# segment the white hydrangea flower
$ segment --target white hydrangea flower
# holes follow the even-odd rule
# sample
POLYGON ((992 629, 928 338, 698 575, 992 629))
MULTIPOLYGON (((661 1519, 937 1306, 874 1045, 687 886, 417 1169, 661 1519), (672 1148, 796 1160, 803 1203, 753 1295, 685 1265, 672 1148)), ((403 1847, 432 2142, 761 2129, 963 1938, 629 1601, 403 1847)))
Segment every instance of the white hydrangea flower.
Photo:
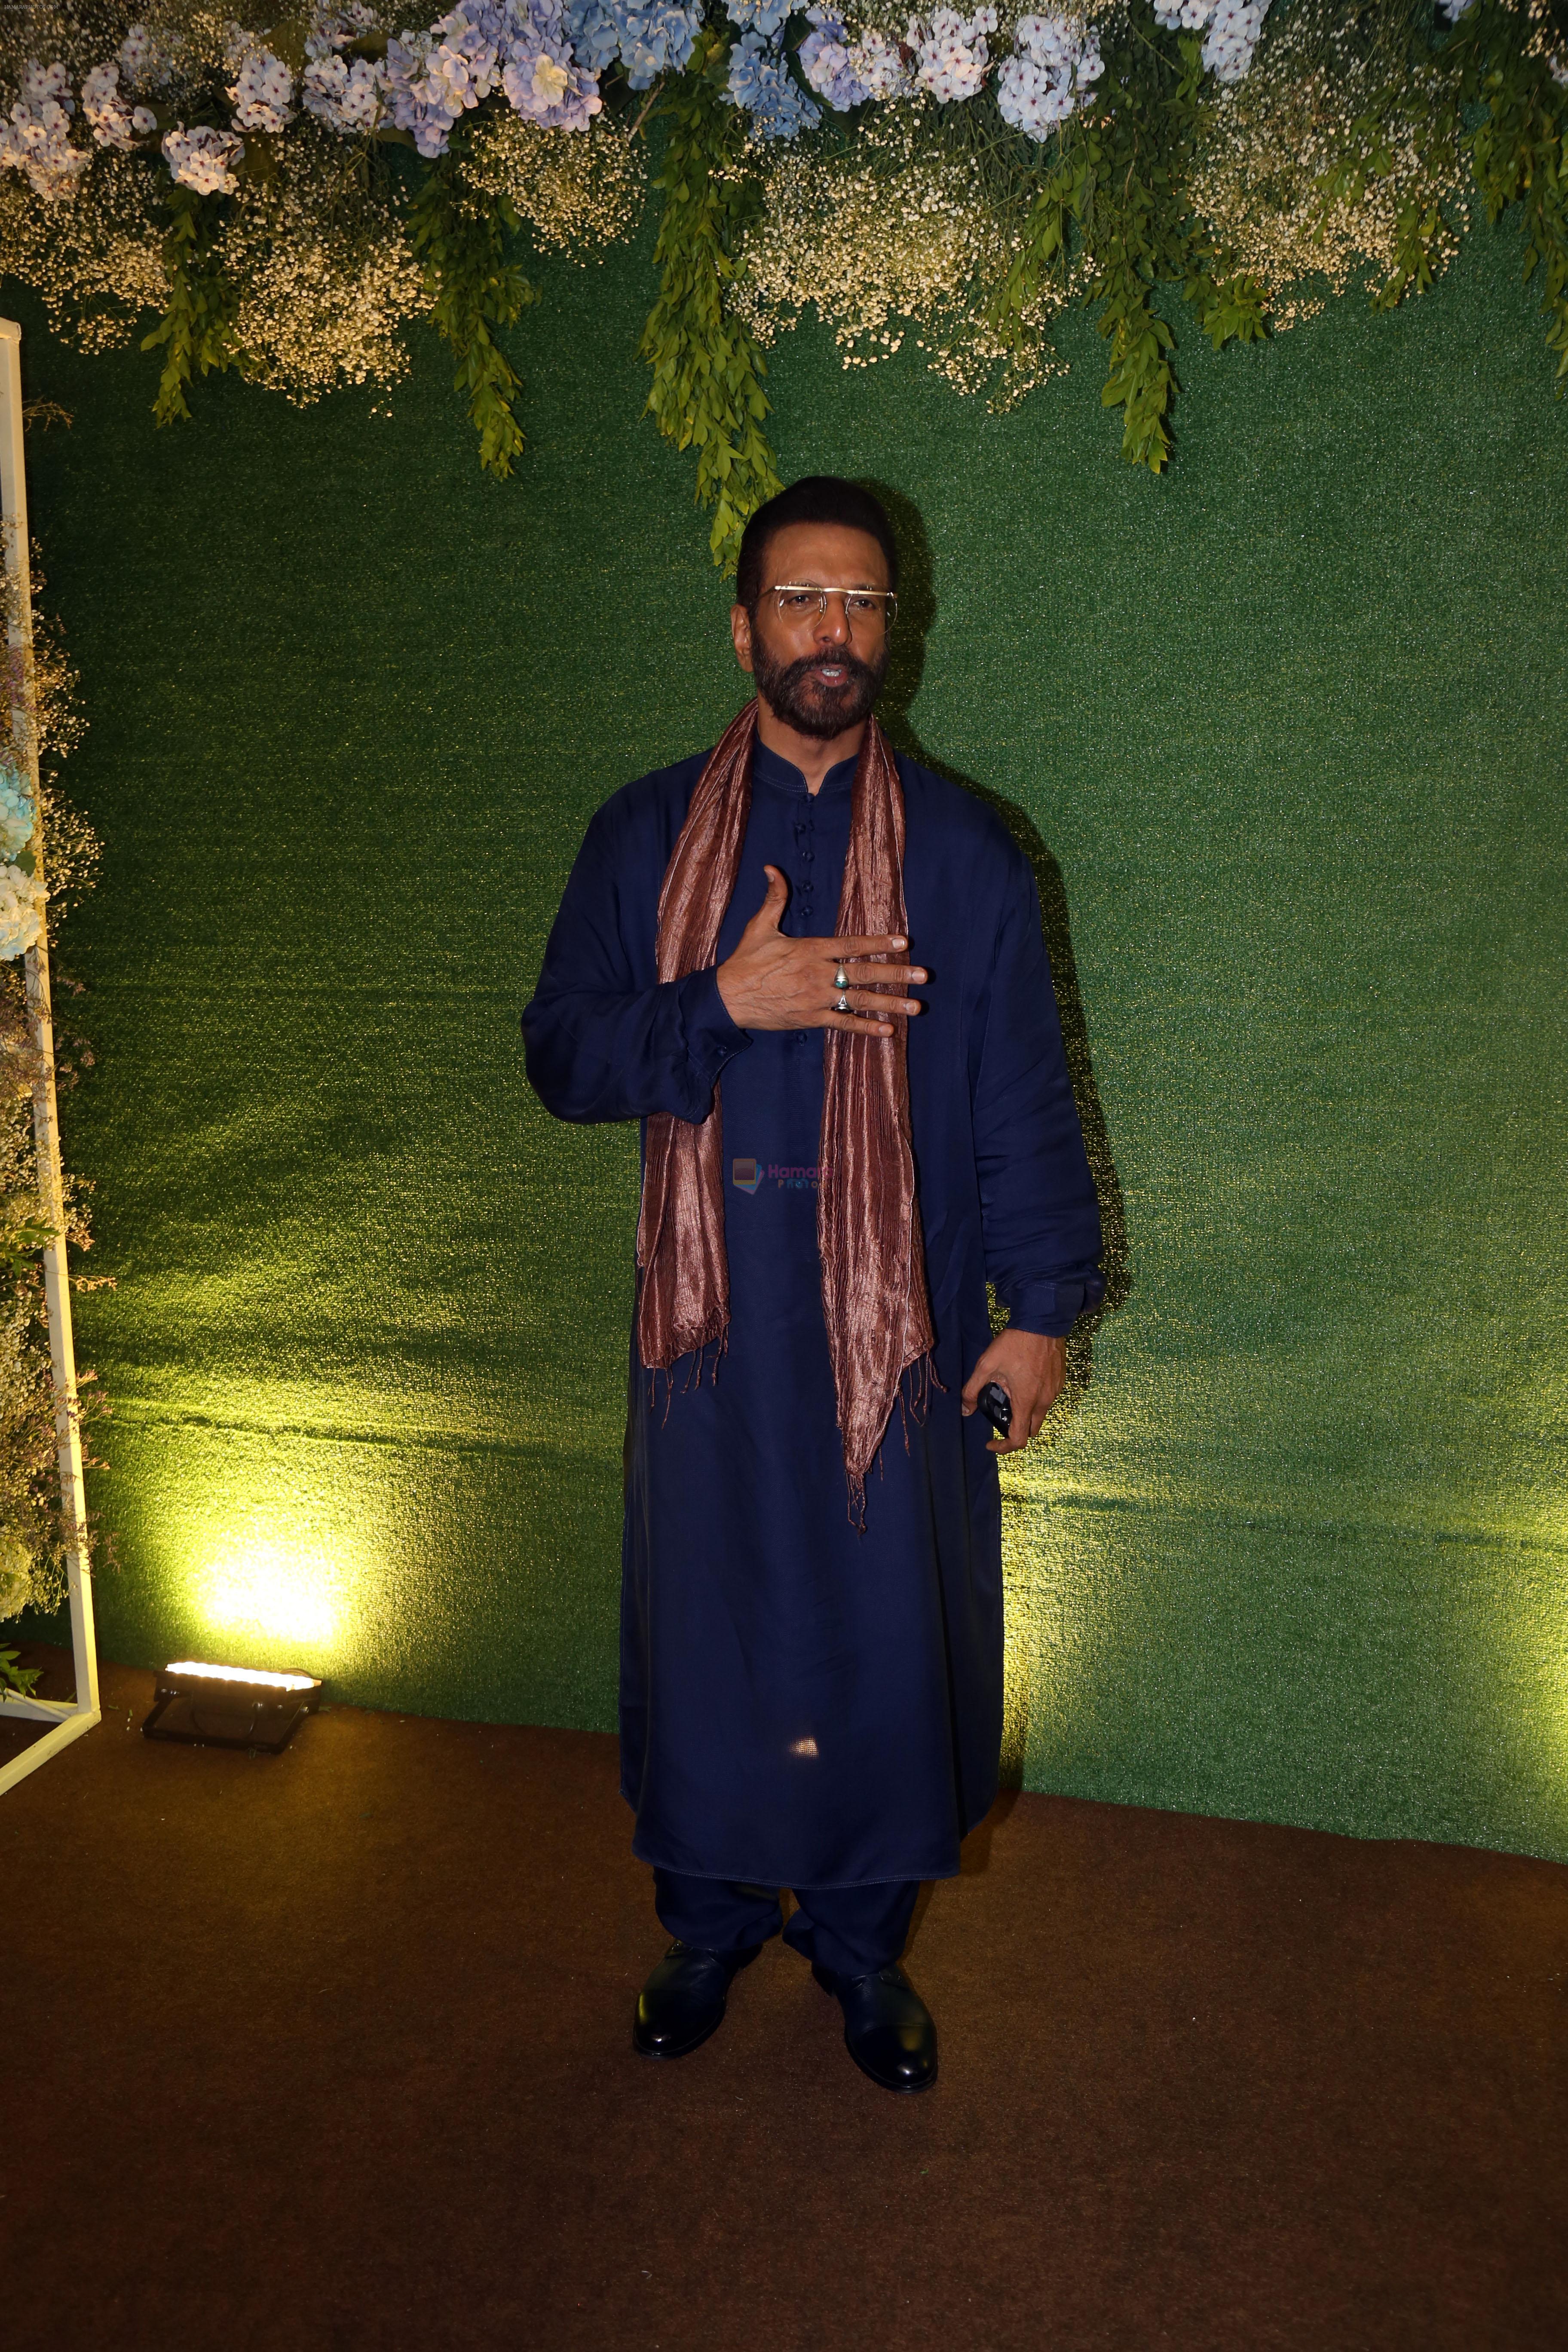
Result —
POLYGON ((238 184, 234 168, 243 157, 244 142, 235 132, 200 125, 187 131, 178 125, 162 140, 162 152, 174 181, 202 194, 236 193, 238 184))
POLYGON ((301 79, 301 100, 306 110, 335 131, 347 135, 372 130, 382 108, 375 64, 365 58, 347 60, 334 52, 310 60, 301 79))
POLYGON ((1063 16, 1029 15, 1020 19, 1016 33, 1018 53, 1003 62, 997 79, 997 105, 1005 120, 1040 142, 1075 110, 1080 95, 1103 73, 1103 63, 1092 33, 1086 33, 1063 16))
POLYGON ((899 46, 875 28, 848 45, 849 70, 872 99, 885 100, 904 94, 911 85, 911 77, 899 46))
POLYGON ((13 863, 0 863, 0 960, 15 959, 38 944, 42 930, 44 893, 33 877, 13 863))
POLYGON ((119 89, 120 66, 110 60, 93 68, 82 80, 80 96, 83 117, 92 130, 95 144, 125 152, 132 151, 136 137, 155 128, 154 117, 147 107, 130 107, 119 89))
POLYGON ((1202 54, 1202 64, 1224 83, 1236 83, 1248 72, 1270 0, 1152 0, 1155 20, 1166 29, 1207 30, 1202 54))
POLYGON ((244 130, 281 132, 293 119, 294 77, 285 62, 259 45, 245 55, 228 95, 236 107, 236 122, 244 130))
POLYGON ((1476 0, 1437 0, 1438 7, 1450 22, 1457 22, 1476 5, 1476 0))
POLYGON ((170 79, 178 45, 177 38, 157 35, 140 23, 130 27, 116 55, 122 89, 149 90, 163 88, 170 79))
POLYGON ((414 85, 416 93, 426 104, 441 109, 454 122, 463 110, 472 110, 494 86, 490 70, 494 61, 492 57, 473 58, 460 47, 443 43, 426 51, 422 84, 414 85))
POLYGON ((596 71, 577 62, 562 0, 458 0, 458 5, 426 32, 406 30, 389 43, 379 79, 395 124, 412 132, 419 152, 432 159, 445 152, 452 128, 465 111, 476 107, 500 84, 515 111, 543 127, 583 130, 602 107, 596 71))
POLYGON ((985 36, 997 28, 996 9, 985 5, 966 20, 951 7, 937 7, 925 26, 911 18, 906 37, 908 46, 916 52, 915 81, 943 103, 976 96, 986 78, 990 63, 985 36))
POLYGON ((58 61, 47 68, 32 60, 24 68, 20 95, 13 106, 9 121, 0 122, 0 166, 24 171, 34 192, 52 201, 69 197, 90 162, 90 152, 71 146, 69 123, 76 110, 66 67, 58 61))
POLYGON ((380 31, 382 23, 374 8, 362 0, 348 0, 348 5, 317 6, 304 45, 306 58, 318 61, 336 54, 357 39, 380 31))
POLYGON ((145 26, 138 24, 130 28, 121 43, 118 55, 119 67, 130 85, 149 79, 156 58, 156 46, 149 30, 145 26))
POLYGON ((1270 0, 1219 0, 1202 51, 1202 62, 1222 83, 1232 84, 1242 80, 1249 70, 1270 0))
POLYGON ((58 59, 47 68, 36 61, 30 61, 24 67, 19 91, 22 101, 36 111, 51 103, 58 105, 68 118, 75 112, 67 66, 58 59))

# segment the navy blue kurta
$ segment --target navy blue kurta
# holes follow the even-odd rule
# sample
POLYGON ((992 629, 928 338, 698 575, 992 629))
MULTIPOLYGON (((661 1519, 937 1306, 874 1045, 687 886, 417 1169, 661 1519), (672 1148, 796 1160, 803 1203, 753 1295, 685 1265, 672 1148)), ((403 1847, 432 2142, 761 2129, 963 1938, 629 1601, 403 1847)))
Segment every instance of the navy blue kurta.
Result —
MULTIPOLYGON (((633 1329, 628 1401, 620 1703, 623 1790, 636 1811, 635 1853, 679 1874, 804 1888, 953 1875, 961 1840, 995 1795, 1004 1700, 999 1479, 984 1417, 960 1415, 960 1391, 990 1339, 986 1278, 1019 1328, 1061 1335, 1101 1295, 1100 1218, 1063 1054, 1034 879, 1026 856, 978 798, 902 757, 910 957, 931 973, 907 1034, 911 1124, 939 1380, 922 1423, 897 1408, 868 1478, 865 1532, 851 1524, 821 1298, 816 1179, 823 1097, 822 1030, 744 1032, 729 1018, 710 969, 659 985, 655 959, 657 898, 705 755, 630 783, 596 812, 571 876, 524 1024, 529 1078, 551 1112, 571 1120, 707 1117, 720 1085, 731 1305, 727 1349, 688 1388, 689 1355, 653 1401, 633 1329)), ((738 884, 720 932, 715 966, 731 955, 777 865, 792 887, 783 928, 793 935, 834 935, 848 834, 854 761, 834 767, 814 797, 799 771, 759 743, 738 884)))

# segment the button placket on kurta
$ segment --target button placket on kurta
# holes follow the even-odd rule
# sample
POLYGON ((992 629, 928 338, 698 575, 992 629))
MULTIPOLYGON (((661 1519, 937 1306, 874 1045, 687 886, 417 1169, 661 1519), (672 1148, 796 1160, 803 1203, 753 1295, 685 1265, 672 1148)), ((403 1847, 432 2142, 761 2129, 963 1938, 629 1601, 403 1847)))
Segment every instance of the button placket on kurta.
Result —
MULTIPOLYGON (((805 814, 795 818, 793 827, 795 842, 797 873, 790 908, 786 910, 788 929, 792 936, 804 937, 817 935, 813 920, 815 898, 814 850, 815 827, 808 801, 805 814)), ((769 775, 769 762, 763 759, 764 789, 789 789, 769 775)), ((802 1029, 795 1033, 797 1044, 809 1045, 814 1033, 802 1029)), ((804 776, 800 783, 805 790, 804 776)))

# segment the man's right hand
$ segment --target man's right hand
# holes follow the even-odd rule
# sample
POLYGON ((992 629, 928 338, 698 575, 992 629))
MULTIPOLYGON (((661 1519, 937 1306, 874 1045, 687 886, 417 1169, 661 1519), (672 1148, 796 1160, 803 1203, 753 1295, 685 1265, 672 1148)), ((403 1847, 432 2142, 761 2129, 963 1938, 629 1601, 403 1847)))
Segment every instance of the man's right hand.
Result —
POLYGON ((779 925, 787 903, 788 887, 782 870, 768 865, 768 890, 732 955, 717 968, 717 982, 722 1002, 736 1025, 752 1030, 785 1030, 828 1026, 881 1036, 892 1034, 892 1023, 882 1015, 890 1011, 912 1016, 923 1010, 920 1000, 888 994, 888 989, 929 979, 923 968, 868 960, 893 955, 909 948, 905 937, 795 938, 781 933, 779 925), (844 991, 834 987, 835 974, 842 968, 850 984, 844 991), (837 1010, 840 996, 847 996, 848 1011, 837 1010))

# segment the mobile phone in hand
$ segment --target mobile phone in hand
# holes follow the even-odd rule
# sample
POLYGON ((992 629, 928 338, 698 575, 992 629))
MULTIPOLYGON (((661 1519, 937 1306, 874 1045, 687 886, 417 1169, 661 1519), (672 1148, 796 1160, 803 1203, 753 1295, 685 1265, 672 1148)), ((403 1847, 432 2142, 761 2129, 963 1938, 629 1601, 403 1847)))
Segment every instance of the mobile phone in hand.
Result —
POLYGON ((998 1382, 992 1381, 980 1391, 976 1401, 977 1408, 991 1423, 997 1434, 1005 1439, 1010 1433, 1012 1405, 1006 1391, 998 1382))

